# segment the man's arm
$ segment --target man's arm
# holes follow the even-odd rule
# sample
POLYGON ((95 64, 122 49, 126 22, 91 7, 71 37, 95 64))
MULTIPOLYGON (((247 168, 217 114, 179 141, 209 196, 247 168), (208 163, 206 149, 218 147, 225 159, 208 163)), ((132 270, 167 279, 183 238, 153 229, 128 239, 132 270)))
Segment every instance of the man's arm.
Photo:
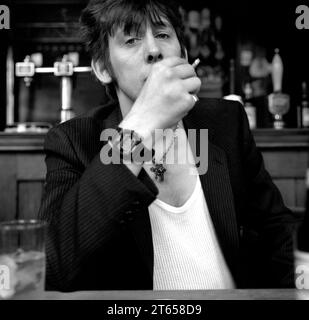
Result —
MULTIPOLYGON (((243 107, 240 105, 240 122, 242 125, 242 135, 244 139, 243 157, 244 161, 243 164, 245 171, 245 175, 247 195, 247 206, 244 219, 250 222, 248 224, 254 224, 259 233, 260 251, 255 253, 260 255, 266 260, 262 262, 263 270, 259 271, 265 275, 265 284, 270 287, 294 287, 293 235, 295 222, 292 212, 285 206, 281 195, 265 168, 261 152, 257 148, 252 134, 250 130, 247 117, 243 107)), ((252 273, 252 277, 258 276, 252 273)))
POLYGON ((45 142, 47 173, 44 194, 39 214, 40 218, 49 221, 47 241, 47 286, 61 290, 66 290, 80 271, 81 265, 89 257, 96 254, 98 250, 104 248, 105 243, 119 230, 125 212, 134 206, 148 207, 156 197, 157 189, 142 169, 138 178, 124 165, 103 165, 100 160, 99 154, 95 156, 89 165, 85 168, 81 165, 69 138, 63 130, 59 127, 49 131, 45 142))

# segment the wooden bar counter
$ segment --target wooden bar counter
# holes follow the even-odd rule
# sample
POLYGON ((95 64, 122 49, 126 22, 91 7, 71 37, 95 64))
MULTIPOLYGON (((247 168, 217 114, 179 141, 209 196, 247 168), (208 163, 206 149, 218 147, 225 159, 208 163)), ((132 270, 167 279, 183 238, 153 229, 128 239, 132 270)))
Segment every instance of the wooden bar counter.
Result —
POLYGON ((28 133, 22 134, 0 133, 0 201, 1 205, 0 214, 0 221, 15 219, 30 219, 36 217, 40 204, 46 171, 43 148, 45 134, 32 134, 28 133))
POLYGON ((309 300, 309 290, 285 289, 238 289, 234 290, 203 290, 189 291, 185 290, 181 291, 105 291, 80 291, 68 293, 54 292, 47 291, 40 295, 29 293, 17 296, 16 299, 21 300, 117 300, 196 300, 309 300))
MULTIPOLYGON (((0 201, 1 205, 0 216, 0 221, 18 218, 36 218, 40 203, 46 171, 44 160, 43 146, 45 134, 23 133, 8 133, 0 132, 0 201)), ((286 205, 292 209, 296 216, 300 218, 304 210, 305 202, 305 175, 309 162, 309 130, 301 129, 286 129, 282 130, 264 129, 258 129, 253 131, 256 142, 263 154, 265 165, 282 194, 286 205)))

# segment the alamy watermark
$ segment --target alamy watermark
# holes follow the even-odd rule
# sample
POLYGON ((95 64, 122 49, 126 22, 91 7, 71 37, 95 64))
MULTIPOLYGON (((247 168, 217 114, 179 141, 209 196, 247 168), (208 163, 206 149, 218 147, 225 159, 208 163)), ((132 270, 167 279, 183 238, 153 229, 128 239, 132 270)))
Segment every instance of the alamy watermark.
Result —
POLYGON ((15 290, 16 280, 14 279, 15 273, 15 268, 11 268, 13 267, 5 264, 0 264, 0 300, 5 299, 9 299, 15 294, 15 290))
POLYGON ((10 270, 8 266, 6 265, 0 265, 0 291, 5 290, 10 290, 10 270))
MULTIPOLYGON (((163 163, 168 164, 183 165, 187 164, 191 165, 190 174, 197 174, 202 175, 206 173, 208 169, 208 129, 188 129, 187 135, 181 133, 182 128, 177 128, 174 133, 172 129, 155 129, 152 138, 151 136, 152 142, 150 144, 153 150, 161 150, 163 154, 168 153, 168 156, 163 163), (169 146, 167 141, 170 141, 175 133, 174 143, 169 146), (180 148, 177 146, 183 146, 180 148)), ((144 164, 142 163, 150 164, 152 163, 153 155, 151 151, 144 148, 143 143, 137 146, 133 154, 128 154, 121 156, 117 149, 112 144, 107 143, 120 133, 115 129, 106 129, 101 132, 100 141, 108 142, 102 147, 100 154, 100 159, 102 163, 106 165, 111 164, 127 164, 131 163, 144 164)), ((126 145, 122 146, 128 150, 131 143, 130 137, 125 140, 126 145)))
POLYGON ((309 29, 309 7, 305 5, 300 5, 298 6, 297 7, 295 13, 298 15, 295 22, 296 28, 300 30, 305 29, 309 29))
POLYGON ((309 288, 309 266, 307 265, 299 265, 296 267, 295 274, 295 285, 297 289, 304 289, 308 290, 309 288))
POLYGON ((10 29, 10 10, 8 6, 4 5, 0 5, 0 30, 5 29, 10 29))

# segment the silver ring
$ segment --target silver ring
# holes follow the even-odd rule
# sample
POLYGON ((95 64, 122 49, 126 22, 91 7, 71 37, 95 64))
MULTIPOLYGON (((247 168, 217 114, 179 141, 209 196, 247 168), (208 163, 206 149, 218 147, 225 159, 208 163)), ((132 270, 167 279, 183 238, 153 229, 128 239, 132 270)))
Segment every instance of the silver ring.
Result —
POLYGON ((199 101, 199 97, 198 99, 197 95, 193 94, 191 95, 194 101, 194 103, 197 103, 199 101))

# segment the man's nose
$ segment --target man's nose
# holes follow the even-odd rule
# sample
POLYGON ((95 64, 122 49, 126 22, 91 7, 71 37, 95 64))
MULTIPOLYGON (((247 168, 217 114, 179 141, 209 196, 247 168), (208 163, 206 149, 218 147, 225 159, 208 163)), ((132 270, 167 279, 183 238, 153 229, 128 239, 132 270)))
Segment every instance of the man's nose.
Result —
POLYGON ((155 63, 162 60, 163 58, 163 54, 159 44, 157 43, 156 39, 152 36, 150 36, 149 38, 148 36, 146 48, 145 57, 146 62, 150 64, 155 63))

